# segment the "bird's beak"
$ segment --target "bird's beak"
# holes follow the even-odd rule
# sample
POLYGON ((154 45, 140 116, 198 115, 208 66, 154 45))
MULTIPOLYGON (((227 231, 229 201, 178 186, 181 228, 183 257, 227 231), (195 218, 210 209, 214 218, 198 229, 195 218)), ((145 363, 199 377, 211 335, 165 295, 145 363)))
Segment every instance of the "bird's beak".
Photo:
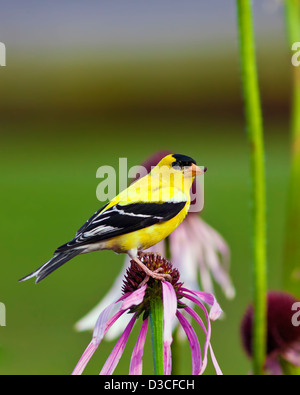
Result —
POLYGON ((192 164, 189 170, 190 170, 191 174, 193 177, 199 175, 204 175, 205 171, 207 170, 206 167, 203 171, 201 168, 194 164, 192 164))

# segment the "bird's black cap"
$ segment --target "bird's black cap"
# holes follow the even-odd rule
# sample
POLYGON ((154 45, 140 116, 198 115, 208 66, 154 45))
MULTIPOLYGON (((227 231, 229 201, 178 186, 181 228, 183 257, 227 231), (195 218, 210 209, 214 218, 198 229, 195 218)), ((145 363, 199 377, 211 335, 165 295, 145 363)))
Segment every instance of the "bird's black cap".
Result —
POLYGON ((171 155, 173 156, 175 160, 176 161, 172 163, 172 166, 178 166, 182 167, 187 166, 191 166, 192 164, 196 164, 196 161, 190 157, 185 155, 179 154, 175 154, 171 155))

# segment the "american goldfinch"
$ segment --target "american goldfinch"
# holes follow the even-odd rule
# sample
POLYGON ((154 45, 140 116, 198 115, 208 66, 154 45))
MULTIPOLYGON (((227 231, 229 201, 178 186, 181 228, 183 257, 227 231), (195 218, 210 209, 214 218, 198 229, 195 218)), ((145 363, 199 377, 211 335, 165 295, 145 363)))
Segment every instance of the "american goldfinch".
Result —
POLYGON ((54 257, 32 273, 19 280, 24 281, 36 276, 36 284, 42 280, 55 270, 71 259, 78 255, 100 250, 112 250, 117 253, 127 253, 146 273, 147 277, 152 277, 158 280, 165 280, 168 275, 152 271, 144 265, 138 257, 138 253, 156 244, 174 231, 187 215, 190 204, 190 190, 195 176, 204 174, 203 170, 197 166, 195 160, 187 156, 179 154, 171 154, 164 157, 149 173, 132 184, 94 214, 77 232, 72 240, 56 249, 54 257))

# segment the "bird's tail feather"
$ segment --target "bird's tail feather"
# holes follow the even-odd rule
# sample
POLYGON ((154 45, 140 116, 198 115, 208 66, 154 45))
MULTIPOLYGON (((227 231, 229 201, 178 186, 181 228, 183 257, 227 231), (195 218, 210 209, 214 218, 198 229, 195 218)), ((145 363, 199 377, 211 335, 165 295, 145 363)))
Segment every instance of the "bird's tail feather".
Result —
POLYGON ((51 259, 35 271, 28 275, 20 279, 19 281, 25 281, 33 277, 37 277, 36 278, 35 284, 41 281, 55 270, 74 257, 79 254, 83 252, 82 249, 74 249, 68 251, 62 252, 57 254, 51 259))

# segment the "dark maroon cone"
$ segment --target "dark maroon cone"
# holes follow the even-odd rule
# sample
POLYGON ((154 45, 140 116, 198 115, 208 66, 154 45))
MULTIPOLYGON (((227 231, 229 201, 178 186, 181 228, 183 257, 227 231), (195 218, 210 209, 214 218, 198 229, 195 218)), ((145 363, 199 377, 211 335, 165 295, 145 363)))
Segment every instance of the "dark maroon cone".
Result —
MULTIPOLYGON (((268 298, 267 307, 267 355, 275 353, 280 353, 293 345, 296 341, 300 341, 300 326, 294 326, 292 322, 292 318, 295 312, 292 308, 293 304, 298 301, 291 295, 285 292, 273 291, 268 293, 267 298, 268 298)), ((247 309, 241 324, 241 331, 242 343, 247 354, 251 357, 252 355, 252 339, 253 317, 253 307, 251 304, 247 309)))
MULTIPOLYGON (((169 274, 172 279, 171 283, 176 293, 178 302, 178 308, 186 306, 180 302, 182 295, 177 293, 177 292, 183 284, 179 282, 180 275, 178 270, 172 266, 173 265, 159 254, 155 253, 139 253, 138 257, 149 269, 153 271, 159 268, 161 269, 160 274, 169 274)), ((140 305, 131 307, 131 313, 135 312, 139 316, 143 313, 143 319, 148 317, 150 309, 150 300, 154 297, 162 297, 162 289, 161 282, 152 278, 149 278, 143 301, 140 305)), ((123 294, 137 290, 146 276, 145 272, 137 264, 134 260, 131 260, 129 268, 127 270, 123 284, 122 290, 123 294)))
MULTIPOLYGON (((153 271, 160 268, 161 270, 160 274, 167 274, 171 275, 172 279, 172 284, 175 290, 182 285, 179 281, 180 276, 179 271, 175 268, 173 268, 172 264, 159 254, 155 253, 140 253, 138 257, 149 269, 153 271)), ((125 278, 123 282, 123 294, 128 292, 132 292, 136 290, 139 286, 141 282, 145 279, 146 275, 144 271, 137 264, 134 260, 131 260, 130 265, 126 272, 125 278)), ((150 287, 153 282, 158 282, 150 277, 148 284, 150 287)))

